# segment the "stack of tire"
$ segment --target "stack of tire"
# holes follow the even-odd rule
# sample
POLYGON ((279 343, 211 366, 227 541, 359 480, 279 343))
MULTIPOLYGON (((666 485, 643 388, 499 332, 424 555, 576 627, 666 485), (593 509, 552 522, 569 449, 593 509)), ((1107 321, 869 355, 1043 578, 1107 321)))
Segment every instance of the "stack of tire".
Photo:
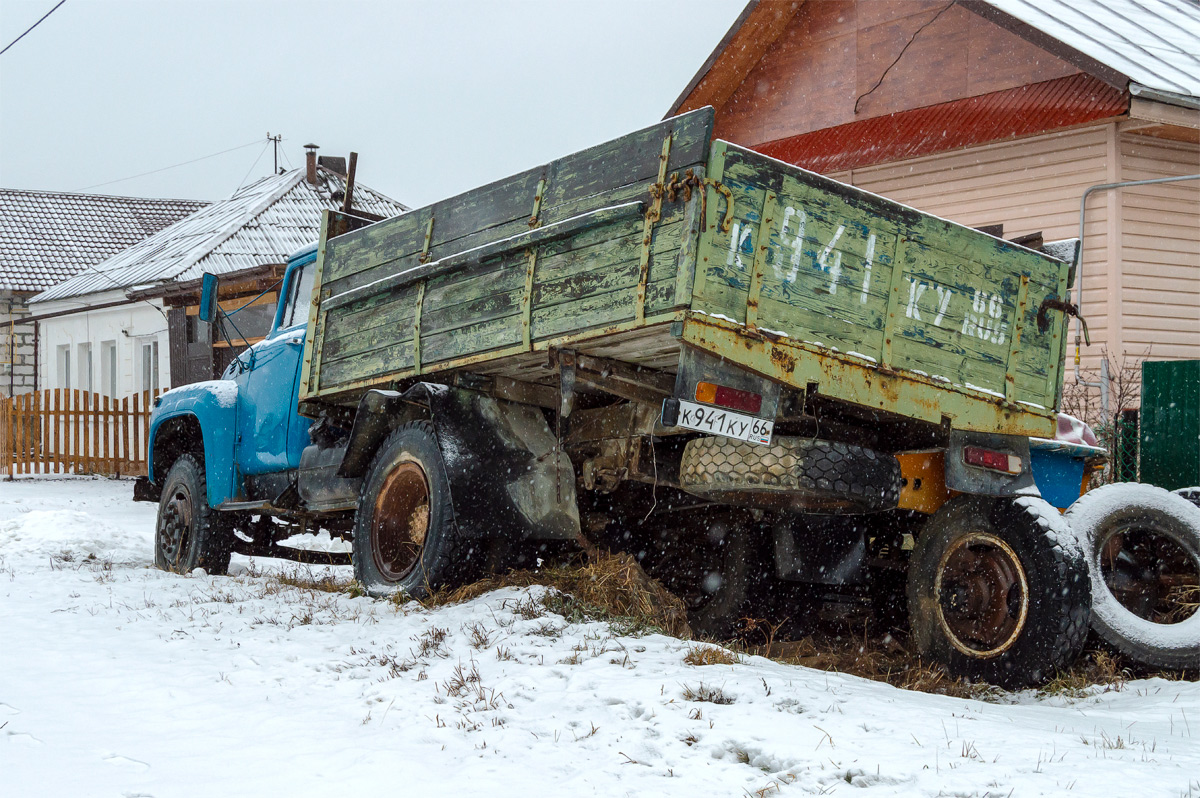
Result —
POLYGON ((1200 669, 1200 553, 1200 487, 1171 492, 1158 487, 1137 483, 1113 483, 1086 493, 1067 510, 1066 519, 1084 547, 1092 584, 1091 629, 1107 644, 1125 656, 1147 666, 1195 672, 1200 669), (1173 612, 1165 614, 1160 609, 1168 604, 1173 612))

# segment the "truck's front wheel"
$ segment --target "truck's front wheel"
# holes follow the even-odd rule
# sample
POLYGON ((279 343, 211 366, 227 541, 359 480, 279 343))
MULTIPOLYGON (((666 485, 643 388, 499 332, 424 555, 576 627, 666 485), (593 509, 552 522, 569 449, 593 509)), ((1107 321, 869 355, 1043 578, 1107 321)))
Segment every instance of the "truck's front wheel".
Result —
POLYGON ((353 562, 356 577, 371 596, 388 596, 399 592, 415 599, 423 599, 440 587, 451 585, 466 573, 468 552, 460 545, 447 476, 432 426, 427 422, 414 422, 401 427, 391 434, 377 452, 363 480, 353 534, 353 562))
POLYGON ((924 525, 909 565, 908 592, 911 632, 921 655, 944 665, 953 676, 980 679, 1011 689, 1039 684, 1070 664, 1083 647, 1091 608, 1089 579, 1083 555, 1059 513, 1046 502, 1036 498, 992 498, 963 495, 949 501, 924 525))
POLYGON ((227 574, 231 555, 233 539, 232 531, 219 514, 208 505, 204 467, 194 455, 184 454, 176 459, 168 472, 160 498, 155 537, 155 563, 158 568, 171 572, 185 574, 202 567, 211 575, 227 574))

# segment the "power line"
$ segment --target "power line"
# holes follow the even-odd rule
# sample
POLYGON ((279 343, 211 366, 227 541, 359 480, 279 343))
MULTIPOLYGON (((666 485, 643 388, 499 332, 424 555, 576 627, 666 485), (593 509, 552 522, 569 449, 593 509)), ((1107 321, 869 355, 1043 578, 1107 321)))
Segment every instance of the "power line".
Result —
POLYGON ((240 190, 247 180, 270 145, 272 139, 268 138, 258 156, 246 173, 238 186, 237 190, 240 190))
POLYGON ((126 181, 154 174, 187 165, 259 144, 262 140, 257 140, 232 148, 162 168, 127 177, 92 185, 77 191, 83 191, 126 181))
POLYGON ((29 28, 0 51, 0 55, 8 51, 9 49, 40 24, 62 5, 67 1, 65 0, 60 0, 55 6, 29 28))

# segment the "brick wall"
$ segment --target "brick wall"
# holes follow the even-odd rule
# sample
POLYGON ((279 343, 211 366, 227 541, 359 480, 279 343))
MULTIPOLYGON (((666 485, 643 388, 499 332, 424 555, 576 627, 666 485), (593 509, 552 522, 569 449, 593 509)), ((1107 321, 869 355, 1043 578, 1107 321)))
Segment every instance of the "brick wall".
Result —
MULTIPOLYGON (((28 393, 35 390, 35 362, 34 327, 31 323, 0 326, 0 396, 28 393)), ((26 303, 28 296, 0 291, 0 322, 24 318, 31 315, 26 303)))

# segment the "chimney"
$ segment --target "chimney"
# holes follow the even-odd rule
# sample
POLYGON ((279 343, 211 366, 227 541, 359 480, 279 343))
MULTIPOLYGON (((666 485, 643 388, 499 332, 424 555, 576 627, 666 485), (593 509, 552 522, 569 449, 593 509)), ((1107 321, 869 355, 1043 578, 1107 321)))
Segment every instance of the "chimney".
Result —
POLYGON ((306 178, 309 183, 313 185, 317 185, 317 159, 316 150, 319 149, 318 145, 312 144, 304 145, 306 152, 306 178))

